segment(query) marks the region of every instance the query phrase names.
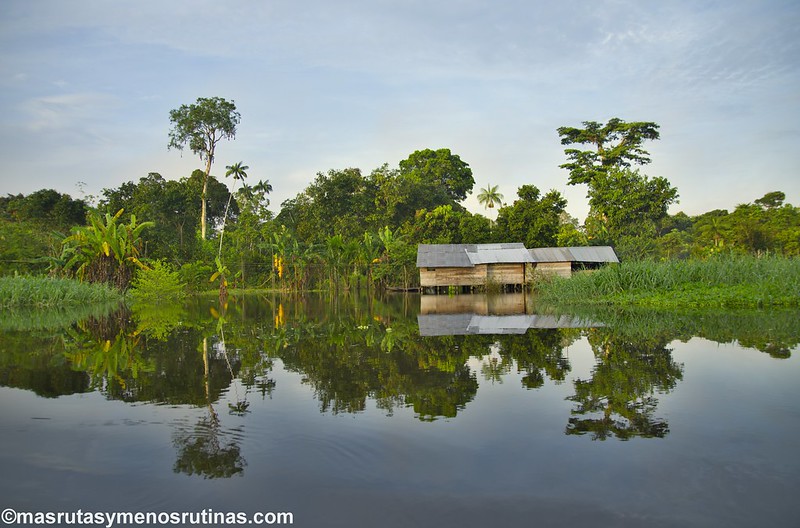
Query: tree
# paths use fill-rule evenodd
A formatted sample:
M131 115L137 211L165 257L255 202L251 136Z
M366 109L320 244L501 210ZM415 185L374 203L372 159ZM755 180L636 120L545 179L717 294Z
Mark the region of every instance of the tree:
M181 150L188 144L189 148L206 163L201 200L201 238L205 240L206 236L206 201L208 180L215 155L215 150L218 142L223 139L235 139L236 127L240 121L240 114L236 110L234 102L217 97L212 98L198 98L195 104L185 105L170 111L170 120L172 127L169 133L170 141L167 148L175 148Z
M240 161L232 165L226 166L226 177L233 176L234 182L234 191L235 193L236 182L240 180L244 181L247 176L246 170L250 167L242 164L244 163ZM231 193L228 198L228 199L223 217L223 222L220 234L220 238L218 254L218 259L221 259L223 238L224 236L225 226L231 201L233 197L233 193Z
M755 200L754 203L766 209L771 209L779 207L782 205L786 197L785 193L781 191L774 191L764 195L763 197Z
M668 216L667 209L673 203L677 202L678 192L666 178L660 177L651 178L640 174L638 170L622 169L613 169L606 173L597 175L589 187L589 205L592 212L597 213L612 241L615 241L624 236L643 236L655 239L658 231L658 224ZM597 232L590 232L589 236L597 236Z
M471 191L474 185L474 178L468 164L462 161L458 155L452 154L450 150L443 148L435 151L428 149L413 152L407 159L398 163L402 174L411 175L416 179L432 185L433 189L441 192L454 201L463 201Z
M481 190L477 197L478 201L486 207L484 208L492 208L496 205L500 206L502 203L503 195L498 192L498 185L490 186L487 185L487 187Z
M583 121L584 128L561 127L557 129L562 145L585 144L593 144L593 150L565 149L565 153L571 162L559 166L570 171L569 184L574 185L583 183L591 185L598 176L605 174L610 170L630 167L632 163L643 165L650 162L649 153L641 147L645 140L659 139L658 124L651 122L635 122L629 123L614 117L604 125L593 121Z
M547 247L556 245L560 227L560 217L566 206L567 202L558 191L552 190L542 197L538 188L533 185L523 185L518 190L519 199L511 205L499 209L493 237L499 242L521 242L527 247Z

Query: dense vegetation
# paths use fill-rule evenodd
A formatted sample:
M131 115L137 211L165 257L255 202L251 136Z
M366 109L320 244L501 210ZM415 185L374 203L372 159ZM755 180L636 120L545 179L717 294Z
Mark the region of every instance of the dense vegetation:
M84 283L71 280L45 277L21 277L7 276L0 278L0 309L15 309L23 307L45 308L79 306L104 303L121 300L120 291L103 284L96 284Z
M579 274L570 279L545 280L539 286L539 293L542 299L563 304L617 304L675 308L700 307L749 307L800 306L800 260L767 256L759 258L747 255L728 255L705 260L681 260L628 262L604 268L590 274Z
M258 173L241 162L227 166L231 188L210 173L218 141L234 138L239 117L234 105L214 97L171 112L170 147L189 147L206 166L181 179L168 179L155 172L115 188L104 188L100 196L78 199L47 189L34 193L0 198L0 274L49 274L110 283L124 289L155 261L160 261L162 276L194 290L265 287L288 290L345 289L417 285L416 248L419 243L465 243L522 242L527 246L613 245L622 261L704 259L719 254L800 256L800 209L786 202L784 193L776 191L730 210L716 210L692 217L680 212L669 216L667 208L678 201L678 191L663 177L648 177L632 166L650 162L642 142L659 138L657 124L613 119L605 124L585 121L582 128L561 127L558 131L566 148L568 185L586 185L591 213L582 223L566 214L567 201L558 190L543 192L532 182L521 186L511 203L504 203L495 185L482 190L478 196L487 209L497 207L496 221L466 210L461 202L473 192L474 176L468 164L447 148L416 150L394 168L387 164L366 173L355 167L320 172L303 191L282 203L276 215L270 209L271 182L248 182L246 171Z

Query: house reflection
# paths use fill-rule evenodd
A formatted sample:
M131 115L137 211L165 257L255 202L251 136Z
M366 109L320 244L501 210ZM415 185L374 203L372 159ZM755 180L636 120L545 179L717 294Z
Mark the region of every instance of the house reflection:
M435 295L423 295L420 299L420 312L418 316L419 331L421 336L468 335L479 334L525 334L529 329L584 328L602 326L597 323L575 315L536 314L530 294L523 293L504 293L502 294L463 294L451 296Z

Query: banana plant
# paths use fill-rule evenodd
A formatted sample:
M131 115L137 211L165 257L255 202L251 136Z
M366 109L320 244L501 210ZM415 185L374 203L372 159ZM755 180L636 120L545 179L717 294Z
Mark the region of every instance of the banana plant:
M136 216L132 214L128 224L118 222L125 209L120 209L115 215L108 213L102 218L95 214L89 214L89 225L72 228L71 235L63 239L61 262L65 271L73 273L81 280L87 280L91 282L112 282L120 288L126 288L131 277L131 268L136 267L145 268L144 264L139 259L142 242L141 235L143 230L154 225L153 222L137 222Z
M219 295L221 302L227 297L227 288L228 284L226 276L230 274L228 267L224 265L218 256L215 260L217 268L208 281L211 282L219 281Z

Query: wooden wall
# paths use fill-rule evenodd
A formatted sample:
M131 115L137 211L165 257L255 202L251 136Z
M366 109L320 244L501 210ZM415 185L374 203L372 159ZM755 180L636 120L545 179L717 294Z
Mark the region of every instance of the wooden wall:
M488 264L488 282L494 284L502 285L507 284L525 284L525 263L498 263L498 264Z
M488 283L501 285L508 284L525 284L525 264L521 263L512 264L502 263L500 264L483 264L468 268L445 267L441 268L420 268L420 286L425 287L450 286L484 286Z
M544 274L555 275L567 278L571 277L572 273L572 267L570 262L540 262L529 266L528 273L528 281L532 280L535 274Z
M486 284L487 274L487 265L478 265L470 268L460 268L450 267L430 269L431 268L420 268L420 286L425 287L448 286L480 286Z

